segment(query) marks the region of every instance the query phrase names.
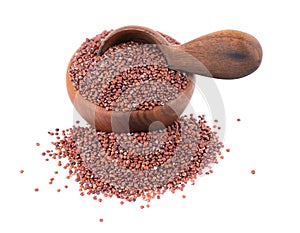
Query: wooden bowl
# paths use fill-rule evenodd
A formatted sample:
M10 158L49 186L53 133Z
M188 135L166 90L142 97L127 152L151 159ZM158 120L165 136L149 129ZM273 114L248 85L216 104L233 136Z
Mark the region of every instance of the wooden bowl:
M164 106L156 106L152 109L143 111L139 110L135 110L130 112L114 111L108 111L101 107L85 99L73 85L69 76L70 62L67 69L66 80L67 90L71 101L78 112L86 121L98 130L108 132L134 132L156 130L170 125L182 114L189 102L195 87L195 80L193 75L188 76L189 81L186 88L180 92L176 99L168 101ZM163 124L152 124L155 122L160 122Z

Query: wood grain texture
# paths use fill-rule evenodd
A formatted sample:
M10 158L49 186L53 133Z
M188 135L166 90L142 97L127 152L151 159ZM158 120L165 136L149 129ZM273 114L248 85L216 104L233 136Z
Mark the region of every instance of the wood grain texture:
M262 58L262 49L257 39L246 33L234 30L224 30L208 34L181 45L171 45L165 40L161 34L149 28L138 26L126 26L112 31L103 42L99 50L98 54L101 55L110 47L128 41L140 41L152 44L158 44L167 61L169 68L195 74L205 75L204 76L222 79L234 79L244 77L255 71L260 65Z
M244 77L252 73L260 66L262 59L262 49L257 39L246 33L233 30L223 30L206 35L179 46L181 51L183 51L195 58L202 63L214 78L227 79L231 79ZM170 61L173 66L180 66L182 63L182 59ZM198 67L189 66L194 69Z
M109 111L90 102L82 97L78 91L74 87L69 76L69 69L70 65L69 63L66 76L66 84L69 97L75 108L82 117L90 124L98 130L109 132L129 132L148 131L151 124L157 121L162 122L164 126L168 126L174 122L183 112L188 104L194 90L195 84L194 86L195 81L193 76L189 76L189 81L186 89L181 92L176 99L169 101L163 106L156 106L151 110L143 111L137 110L129 112ZM158 124L156 127L150 128L154 130L160 128Z
M130 25L131 26L125 26L112 31L112 32L108 34L104 41L102 43L100 47L97 55L100 56L109 48L114 46L118 44L132 41L141 42L150 44L154 44L169 45L169 44L166 39L157 32L151 29L146 27Z

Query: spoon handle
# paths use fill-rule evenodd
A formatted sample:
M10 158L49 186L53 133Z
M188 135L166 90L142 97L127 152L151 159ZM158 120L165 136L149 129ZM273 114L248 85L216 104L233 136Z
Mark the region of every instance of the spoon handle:
M216 78L225 79L234 79L243 77L255 71L260 65L262 58L262 49L257 39L246 33L233 30L223 30L208 34L198 38L179 46L174 46L164 52L168 61L169 67L177 70L181 70L193 73Z

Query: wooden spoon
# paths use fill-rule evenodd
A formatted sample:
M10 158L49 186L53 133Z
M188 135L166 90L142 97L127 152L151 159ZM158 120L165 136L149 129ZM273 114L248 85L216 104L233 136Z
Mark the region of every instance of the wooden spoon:
M219 31L203 36L181 45L170 45L161 34L149 28L138 26L125 26L111 32L103 42L99 50L98 55L102 55L108 48L118 44L130 41L139 41L150 44L158 44L166 59L169 68L173 69L206 76L223 79L234 79L246 76L255 71L260 65L262 58L262 49L258 41L252 36L246 33L234 30L227 30Z

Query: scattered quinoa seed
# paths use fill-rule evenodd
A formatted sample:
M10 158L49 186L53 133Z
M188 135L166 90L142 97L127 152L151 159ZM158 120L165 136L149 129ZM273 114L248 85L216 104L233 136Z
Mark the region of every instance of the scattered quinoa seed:
M22 170L18 171L22 174L24 173L24 170Z
M191 115L189 116L183 116L172 124L163 130L146 132L124 133L110 133L97 131L90 126L83 127L79 125L59 132L61 139L53 142L55 150L47 150L47 154L51 159L59 160L58 166L62 166L62 159L67 160L62 169L68 169L69 174L66 178L74 177L76 182L80 185L79 191L81 196L88 195L93 195L97 201L99 194L109 197L115 196L133 203L139 197L146 201L149 201L157 196L157 199L168 190L173 193L177 190L183 190L185 184L191 181L193 184L198 174L202 174L204 169L208 167L212 164L217 164L221 149L223 145L219 141L217 136L205 122L204 116L199 116L197 120ZM149 172L148 179L133 174L140 171ZM120 168L124 169L129 172L126 176L120 174ZM101 178L106 175L108 169L110 172L110 180ZM160 169L161 166L166 166L162 175ZM171 167L165 165L168 161L172 161ZM174 168L180 170L174 174ZM202 138L200 142L194 138ZM166 180L172 180L172 182L166 182ZM176 152L179 156L174 156ZM53 173L57 174L58 170ZM116 161L113 163L108 161ZM135 182L131 182L134 178ZM153 186L156 182L157 186Z
M230 152L230 149L228 148L227 147L226 152Z
M39 191L39 188L35 188L34 191L37 192Z
M255 170L251 170L251 174L253 174L253 175L257 172Z

